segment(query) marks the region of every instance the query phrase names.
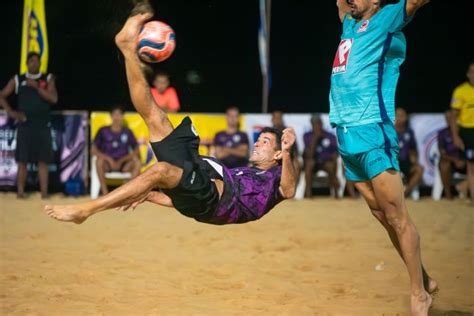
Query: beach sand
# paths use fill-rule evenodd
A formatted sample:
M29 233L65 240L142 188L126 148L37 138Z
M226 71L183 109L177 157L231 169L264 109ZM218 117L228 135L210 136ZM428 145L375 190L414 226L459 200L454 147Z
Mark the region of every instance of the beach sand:
M409 315L409 282L405 268L380 224L375 220L362 200L335 200L327 198L299 201L285 201L259 221L240 225L215 226L199 223L183 216L174 210L146 204L131 212L108 211L92 217L81 225L58 222L47 217L43 211L44 202L36 195L20 202L11 192L0 195L0 315ZM421 234L423 260L428 271L439 283L440 288L431 315L471 315L474 311L474 210L466 201L438 202L425 199L419 202L408 202L410 213ZM52 197L48 203L70 203L84 200L58 196Z

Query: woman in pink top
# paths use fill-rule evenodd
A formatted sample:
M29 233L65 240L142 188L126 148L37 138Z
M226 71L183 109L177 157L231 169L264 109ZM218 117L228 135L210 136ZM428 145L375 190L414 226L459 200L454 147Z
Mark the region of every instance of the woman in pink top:
M156 104L162 109L166 112L178 112L180 109L180 103L176 91L173 87L170 87L170 82L168 73L160 72L155 75L155 77L151 91L152 95Z

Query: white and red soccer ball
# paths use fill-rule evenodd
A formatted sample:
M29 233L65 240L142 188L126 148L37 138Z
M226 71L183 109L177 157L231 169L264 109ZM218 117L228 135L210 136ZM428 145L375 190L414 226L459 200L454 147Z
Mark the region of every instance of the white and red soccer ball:
M165 23L158 21L150 21L145 24L138 37L138 55L144 62L151 63L156 63L164 61L171 56L176 46L175 35L173 29Z

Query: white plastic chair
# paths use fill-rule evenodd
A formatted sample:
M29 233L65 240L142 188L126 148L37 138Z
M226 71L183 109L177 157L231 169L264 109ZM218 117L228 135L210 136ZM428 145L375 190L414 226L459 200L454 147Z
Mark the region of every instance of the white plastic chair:
M344 176L342 158L339 156L337 161L338 167L336 176L339 182L338 195L339 197L343 197L344 192L346 183L346 180ZM302 172L295 196L295 199L302 199L304 196L304 190L306 185L304 172ZM318 187L319 183L323 180L327 182L328 177L328 173L320 169L315 175L313 182L313 187ZM333 189L328 183L324 185L319 187L329 187L331 196L335 196L335 193Z
M96 156L92 156L91 161L91 184L90 191L91 199L95 199L99 196L100 190L100 181L97 173L96 162L97 158ZM120 172L114 171L112 172L107 172L105 175L106 179L121 180L128 180L132 177L130 172Z

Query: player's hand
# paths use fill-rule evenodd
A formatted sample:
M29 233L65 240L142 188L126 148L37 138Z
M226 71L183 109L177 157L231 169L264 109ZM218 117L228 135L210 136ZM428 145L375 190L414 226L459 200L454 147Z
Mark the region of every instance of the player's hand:
M456 147L464 151L465 149L465 145L462 139L458 136L454 136L453 138L453 142Z
M31 88L36 89L40 88L39 87L39 85L37 81L36 80L28 79L26 81L26 85Z
M294 129L292 128L287 128L283 130L283 134L281 139L282 147L282 151L286 151L289 152L294 144L296 139L296 135Z
M143 197L131 203L123 205L117 208L116 210L120 211L135 210L137 206L148 200L148 195L153 192L150 192Z

